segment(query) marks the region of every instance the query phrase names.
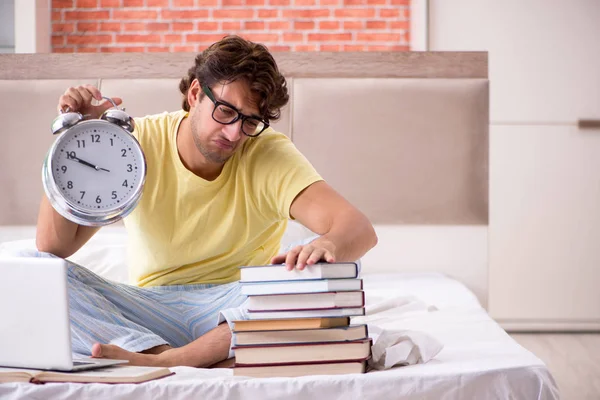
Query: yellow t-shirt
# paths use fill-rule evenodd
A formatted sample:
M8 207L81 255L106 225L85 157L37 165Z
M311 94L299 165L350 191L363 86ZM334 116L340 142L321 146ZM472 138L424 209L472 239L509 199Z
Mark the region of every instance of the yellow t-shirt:
M128 262L131 283L141 286L206 283L225 283L239 280L239 266L267 264L278 253L280 242L287 225L291 203L300 192L311 184L322 179L309 162L286 136L270 128L256 138L248 138L241 148L226 162L220 176L214 181L204 180L185 168L179 157L176 145L177 129L187 113L182 110L136 119L135 135L144 150L147 164L147 176L140 203L124 221L128 232Z

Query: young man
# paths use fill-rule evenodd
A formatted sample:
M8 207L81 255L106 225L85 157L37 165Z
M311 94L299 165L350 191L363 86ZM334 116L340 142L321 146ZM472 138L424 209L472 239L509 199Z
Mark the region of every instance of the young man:
M286 83L266 47L230 35L200 54L179 87L184 96L183 110L136 119L136 135L145 152L148 168L144 192L139 205L124 221L127 229L130 276L135 286L112 283L77 265L68 265L74 353L129 360L131 364L172 366L179 365L206 367L226 359L231 355L231 321L245 317L240 305L246 299L239 294L239 266L286 262L288 269L304 269L320 260L329 262L357 260L376 244L377 239L372 226L366 217L332 189L318 174L287 137L270 129L268 122L279 117L280 108L288 102ZM36 241L39 251L65 258L74 253L96 233L98 228L79 226L60 216L44 197L40 208ZM92 105L92 99L101 100L100 90L92 86L70 87L59 100L58 109L67 108L98 117L110 104ZM321 236L278 256L280 241L291 217Z

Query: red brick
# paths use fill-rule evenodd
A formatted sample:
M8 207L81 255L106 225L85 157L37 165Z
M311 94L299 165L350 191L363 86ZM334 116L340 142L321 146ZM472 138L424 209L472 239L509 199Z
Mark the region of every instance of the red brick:
M52 0L51 3L51 8L54 9L69 8L73 8L74 6L74 0Z
M264 30L265 28L265 23L261 21L245 21L244 24L244 29L247 30Z
M346 30L360 30L364 29L364 21L344 21L343 24L343 29Z
M286 6L290 5L291 0L268 0L268 4L272 6Z
M197 52L197 47L195 46L174 46L173 48L173 52Z
M101 35L75 35L67 36L67 44L73 44L77 45L82 44L107 44L112 43L112 35L105 35L99 34Z
M344 5L347 6L351 6L364 5L366 4L366 0L344 0Z
M174 32L185 31L192 31L194 28L194 23L192 22L173 22L172 25L172 29L170 29Z
M391 29L396 29L407 30L407 32L410 28L410 22L408 21L392 21L390 24Z
M158 15L157 11L147 10L113 10L113 20L142 20L147 19L152 20L156 20Z
M342 51L342 46L338 45L320 45L320 51L329 52L337 52Z
M101 22L99 25L99 31L110 32L117 32L121 31L121 23L117 22Z
M96 53L98 52L98 48L96 47L79 47L76 52L79 53Z
M317 5L317 4L316 0L294 0L294 5L297 6L313 6Z
M403 11L404 17L403 19L406 20L410 20L410 9L409 7L405 7Z
M291 10L287 9L283 11L283 18L307 18L330 17L330 9L303 9Z
M340 28L340 23L336 21L320 21L319 24L319 29L322 30L336 30Z
M256 43L273 43L278 42L279 36L279 34L269 33L245 33L241 35L248 40L249 40Z
M124 52L124 48L122 47L100 47L100 52L107 53L120 53Z
M367 47L367 51L382 52L391 51L391 46L387 45L372 45Z
M195 0L172 0L172 3L173 7L193 7L195 6L194 1Z
M183 36L181 35L167 34L163 36L163 42L166 43L171 43L169 44L175 43L179 44L183 43Z
M391 49L393 51L408 51L410 50L409 46L405 45L404 46L400 45L394 45L396 46L392 46Z
M167 23L151 22L153 23L146 23L145 29L150 32L159 32L170 31L170 25L171 24Z
M315 45L296 45L294 49L296 51L302 52L306 52L317 51L317 46Z
M352 40L352 33L308 33L308 41L310 42L319 41L317 42L340 41L348 41Z
M170 51L169 47L148 47L147 50L147 52L153 53L162 52L168 52Z
M145 52L145 47L136 46L134 47L124 47L124 52Z
M104 20L109 19L110 14L109 11L65 11L65 20L70 21L81 21L88 20L93 21Z
M194 10L187 10L183 11L179 10L178 11L170 10L162 10L161 13L162 20L173 20L177 21L182 20L192 20L208 18L209 14L209 10L202 10L196 9ZM156 17L148 18L149 19L156 19Z
M78 22L77 25L77 32L82 32L80 33L89 32L97 32L100 25L96 22Z
M200 7L214 7L218 6L218 0L197 0L197 6Z
M404 5L406 6L410 5L410 1L412 0L390 0L392 5Z
M58 46L64 46L66 42L65 38L67 37L63 36L59 36L53 35L51 38L51 43L53 47Z
M315 28L315 23L312 21L295 21L294 24L294 29L299 30L311 30Z
M268 46L268 50L272 52L287 52L291 50L291 46L276 45L274 46Z
M271 30L289 30L290 28L290 22L288 21L271 21L273 22L268 22L268 29Z
M304 40L304 35L299 33L284 33L283 36L283 41L286 42L303 42Z
M365 51L365 47L362 45L344 45L343 48L344 51L359 52Z
M124 34L116 36L116 43L140 43L144 44L151 43L161 43L161 36L156 34Z
M370 5L386 5L388 4L388 0L367 0L367 4Z
M320 3L318 3L322 6L335 6L340 5L340 0L320 0Z
M149 7L169 7L170 5L169 0L146 0L146 6Z
M144 0L122 0L123 4L123 7L144 7Z
M264 6L265 4L265 0L246 0L245 3L248 6Z
M375 8L357 8L355 9L335 9L335 16L341 18L371 18L375 17Z
M188 34L185 38L185 43L213 43L219 41L223 38L224 34Z
M386 21L366 21L366 29L387 29L388 25L388 22Z
M226 10L222 9L213 10L213 18L220 19L250 19L254 17L254 10L248 9L232 9Z
M380 9L379 11L379 15L384 18L394 18L399 17L400 13L400 10L398 9Z
M221 27L222 30L227 31L236 31L241 30L241 22L239 21L223 21Z
M98 0L76 0L76 8L97 8L98 4Z
M234 6L240 6L244 5L244 0L222 0L222 5L223 7Z
M104 8L109 7L122 7L121 0L100 0L100 7Z
M69 47L70 48L61 47L63 48L58 47L60 48L53 48L52 52L55 53L73 53L75 52L75 48Z
M358 32L356 40L362 42L398 42L402 39L400 34L384 33L364 33Z
M74 24L72 23L53 23L52 26L52 32L55 33L70 33L74 32Z
M217 22L202 21L198 21L197 23L196 21L196 30L201 31L218 31L219 29L219 23Z
M62 12L58 11L52 11L51 14L51 20L52 22L56 22L63 21L63 17Z
M280 10L272 9L260 9L262 10L258 10L258 17L261 18L277 18L280 14Z
M133 23L123 23L123 31L126 32L133 32L131 31L138 32L145 32L146 30L146 24L141 22L135 22Z

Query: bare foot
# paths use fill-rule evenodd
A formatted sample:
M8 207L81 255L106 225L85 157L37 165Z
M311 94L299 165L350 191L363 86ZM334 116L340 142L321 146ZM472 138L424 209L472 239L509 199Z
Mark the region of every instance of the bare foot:
M136 353L125 350L115 345L95 343L92 347L92 357L97 358L103 358L123 360L129 360L129 365L140 366L162 366L159 359L158 355L152 354L148 354Z

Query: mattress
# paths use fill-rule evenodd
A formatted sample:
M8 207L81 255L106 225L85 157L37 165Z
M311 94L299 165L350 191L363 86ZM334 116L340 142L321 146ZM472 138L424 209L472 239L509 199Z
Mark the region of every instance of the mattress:
M496 399L555 399L559 397L556 385L544 363L513 340L493 321L479 304L473 294L457 281L437 273L394 273L363 276L367 307L367 316L353 322L363 322L389 330L411 330L423 332L437 339L445 347L428 363L393 368L385 371L372 370L365 374L336 376L311 376L296 378L255 378L233 377L230 369L198 369L186 367L173 368L175 375L159 380L138 384L110 385L106 384L48 383L44 385L13 383L0 385L0 399L40 398L64 399L95 398L130 399L164 398L175 399L203 398L236 399L240 398L285 399L325 398L330 399L459 399L475 398ZM426 305L407 310L403 307L392 307L383 312L376 312L382 304L393 304L395 299L414 299L414 304Z

